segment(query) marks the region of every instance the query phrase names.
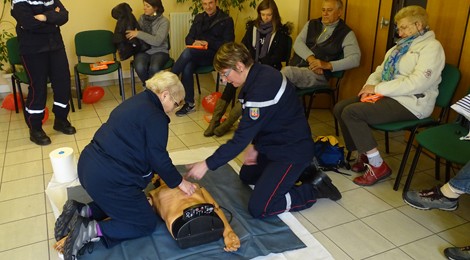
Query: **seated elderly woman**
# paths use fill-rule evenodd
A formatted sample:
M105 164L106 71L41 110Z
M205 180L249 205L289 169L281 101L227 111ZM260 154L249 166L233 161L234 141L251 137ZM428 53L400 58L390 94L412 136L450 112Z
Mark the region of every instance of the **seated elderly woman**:
M377 148L377 144L369 125L408 120L414 120L427 117L432 113L438 93L438 85L441 80L441 73L445 64L445 55L442 46L435 38L434 32L429 29L427 12L420 6L407 6L399 11L395 16L394 20L397 25L397 32L401 39L386 53L384 61L369 77L357 96L340 102L334 107L334 114L340 124L346 147L350 151L358 151L357 161L351 169L356 172L366 171L364 175L354 178L354 183L363 186L368 186L386 178L391 175L391 169L383 160Z
M187 195L179 189L170 189L160 178L160 186L156 189L149 192L149 201L157 212L165 222L169 231L174 238L177 239L177 235L173 227L186 209L199 205L208 204L212 204L213 206L211 210L218 216L223 223L223 234L225 246L224 250L228 252L237 251L240 246L240 240L231 227L220 207L215 200L207 190L195 183L197 187L194 193L190 196ZM210 242L211 238L198 237L193 236L201 242L194 241L189 243L194 245L206 242ZM200 229L204 229L202 226Z

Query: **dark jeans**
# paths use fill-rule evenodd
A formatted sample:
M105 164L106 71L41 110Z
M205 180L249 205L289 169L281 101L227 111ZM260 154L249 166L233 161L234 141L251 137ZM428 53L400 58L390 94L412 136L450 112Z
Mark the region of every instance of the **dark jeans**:
M167 53L160 52L150 55L144 52L140 52L134 56L134 66L137 74L140 79L143 83L150 78L156 73L160 71L161 69L169 59L169 54Z
M178 75L182 74L181 75L181 80L186 92L185 101L187 103L194 103L194 80L193 76L195 69L199 66L205 66L212 65L213 59L216 53L212 50L201 50L186 48L182 53L172 68L172 72Z
M353 151L357 150L360 153L364 153L377 147L378 145L372 133L372 130L369 125L394 122L398 121L413 120L418 118L394 99L387 97L381 99L374 103L360 102L358 96L340 101L335 105L333 113L337 120L338 120L346 147L349 151Z

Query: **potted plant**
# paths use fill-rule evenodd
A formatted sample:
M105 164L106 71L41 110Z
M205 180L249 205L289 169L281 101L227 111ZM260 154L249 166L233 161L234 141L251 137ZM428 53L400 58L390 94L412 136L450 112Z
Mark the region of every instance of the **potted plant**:
M0 18L0 71L8 71L8 56L7 52L6 43L8 39L14 36L11 32L14 28L14 24L12 22L5 20L5 11L8 10L7 7L7 2L11 4L11 0L3 0L3 4L1 9Z

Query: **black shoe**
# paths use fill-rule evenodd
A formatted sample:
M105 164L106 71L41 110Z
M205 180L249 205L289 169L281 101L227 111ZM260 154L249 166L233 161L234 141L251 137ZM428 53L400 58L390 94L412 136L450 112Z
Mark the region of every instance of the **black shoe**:
M69 224L76 213L83 217L88 217L88 206L82 203L78 202L74 200L67 200L63 207L62 214L56 219L54 230L54 235L57 242L64 237L69 233L72 228Z
M44 129L37 129L39 130L31 129L30 130L30 140L36 144L42 146L51 144L51 140L43 130Z
M65 241L64 248L64 260L73 260L77 259L80 250L87 244L91 242L96 242L100 240L100 237L98 237L97 228L97 223L95 220L91 220L75 214L70 223L72 229L69 234Z
M187 103L185 103L181 109L175 113L177 115L175 116L181 117L188 114L196 111L195 106L195 105L192 106Z
M71 135L76 133L76 130L70 123L67 119L60 119L56 118L54 122L54 124L53 129L57 131L61 132L67 135Z
M467 246L463 247L450 247L445 249L444 252L445 256L449 259L458 260L469 260L470 258L470 246Z
M327 173L326 175L322 170L318 171L312 182L317 198L328 198L334 201L336 201L342 198L342 196L338 189L333 185L332 180L328 177Z

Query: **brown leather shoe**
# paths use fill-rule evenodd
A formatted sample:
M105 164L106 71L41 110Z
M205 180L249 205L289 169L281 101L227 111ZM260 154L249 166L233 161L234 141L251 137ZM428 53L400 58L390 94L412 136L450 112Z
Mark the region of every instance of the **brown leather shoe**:
M368 164L368 158L364 153L360 154L358 160L352 165L351 170L355 172L362 172L366 170L366 168L365 164Z
M357 177L353 180L354 183L361 186L370 186L390 176L392 172L391 168L384 162L383 162L381 166L377 167L374 167L369 164L365 164L367 169L365 173L361 176Z

